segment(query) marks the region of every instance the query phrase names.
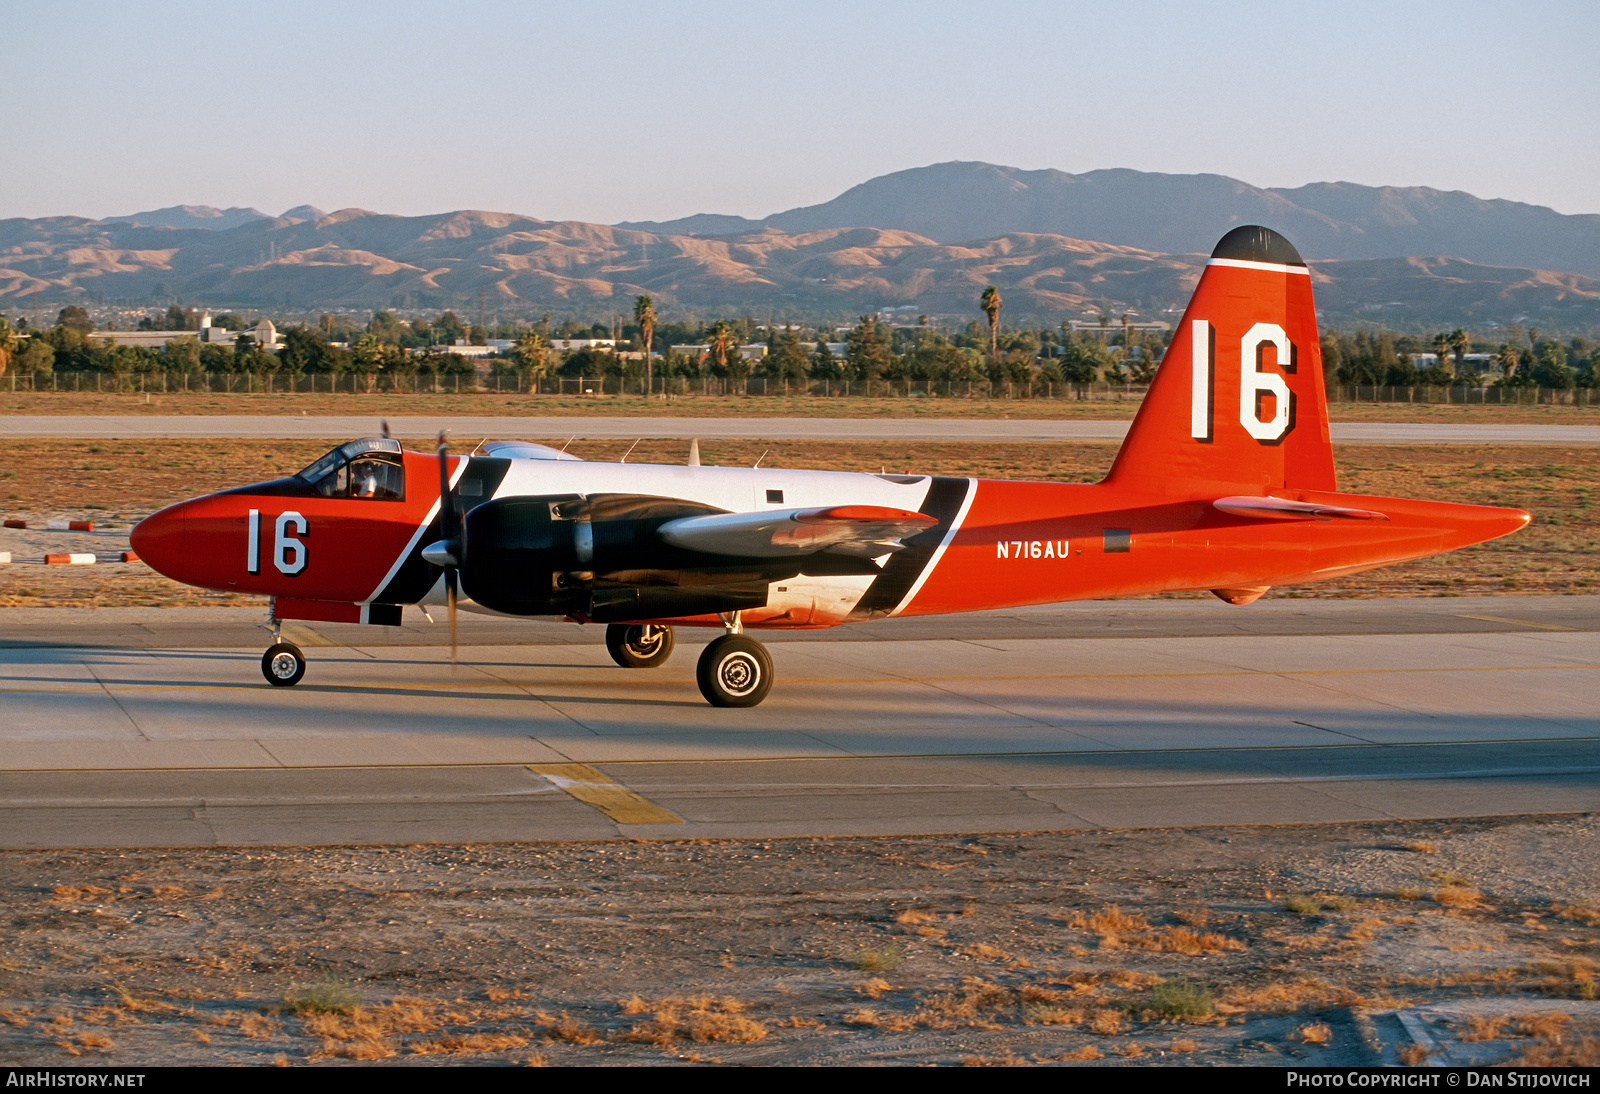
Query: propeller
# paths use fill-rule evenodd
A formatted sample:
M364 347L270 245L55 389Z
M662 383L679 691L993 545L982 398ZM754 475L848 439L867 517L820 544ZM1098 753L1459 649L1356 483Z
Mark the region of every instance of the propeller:
M422 556L426 561L443 569L446 587L452 666L457 664L457 620L458 574L461 553L460 518L450 491L447 430L441 430L438 435L437 446L440 487L440 515L441 539L423 549Z

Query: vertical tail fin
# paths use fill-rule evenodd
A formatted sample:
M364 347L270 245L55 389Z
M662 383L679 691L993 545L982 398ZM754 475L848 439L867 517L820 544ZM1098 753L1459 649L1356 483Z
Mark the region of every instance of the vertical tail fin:
M1334 490L1335 485L1320 348L1309 270L1292 245L1276 232L1258 225L1232 229L1216 246L1106 481L1190 496L1211 491L1262 493L1276 489Z

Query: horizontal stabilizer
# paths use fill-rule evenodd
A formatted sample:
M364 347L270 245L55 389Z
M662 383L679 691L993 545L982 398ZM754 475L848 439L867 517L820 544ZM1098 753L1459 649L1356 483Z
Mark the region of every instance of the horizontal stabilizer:
M1296 520L1314 519L1319 520L1343 519L1352 520L1389 520L1388 516L1382 512L1259 496L1231 496L1218 499L1212 503L1217 510L1232 515L1257 519Z
M718 555L760 558L791 557L825 551L870 558L903 549L902 539L934 526L938 519L921 513L879 506L847 505L827 507L718 514L680 518L662 524L658 531L667 543L681 548Z

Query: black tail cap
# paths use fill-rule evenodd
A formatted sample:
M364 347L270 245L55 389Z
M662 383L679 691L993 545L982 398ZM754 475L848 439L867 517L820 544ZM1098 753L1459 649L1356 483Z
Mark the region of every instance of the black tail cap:
M1292 244L1272 229L1257 225L1244 225L1231 230L1219 241L1210 257L1286 265L1301 266L1307 265Z

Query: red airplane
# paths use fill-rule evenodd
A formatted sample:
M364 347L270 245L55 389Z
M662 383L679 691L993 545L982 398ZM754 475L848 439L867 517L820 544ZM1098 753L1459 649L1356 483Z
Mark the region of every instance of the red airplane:
M1248 225L1229 232L1214 250L1167 353L1106 479L1094 484L716 467L594 463L532 443L495 442L463 456L409 452L387 437L343 443L292 477L207 495L159 511L134 528L131 546L155 570L189 585L270 596L275 641L261 663L270 684L292 686L305 674L305 657L277 628L283 619L397 625L404 605L447 605L455 649L455 608L607 625L607 650L625 668L664 664L678 625L725 628L699 657L698 687L713 706L742 707L761 703L774 681L770 656L746 629L826 627L885 616L948 613L1173 591L1208 590L1230 604L1249 604L1275 586L1332 578L1458 548L1517 531L1531 518L1519 510L1338 493L1336 486L1310 273L1294 247L1270 229Z

